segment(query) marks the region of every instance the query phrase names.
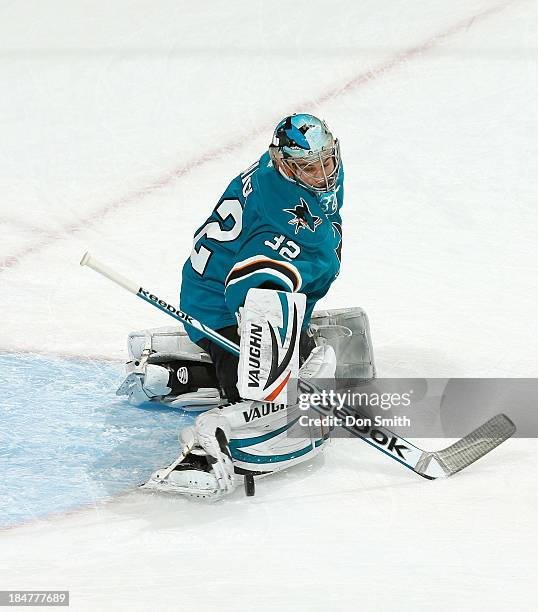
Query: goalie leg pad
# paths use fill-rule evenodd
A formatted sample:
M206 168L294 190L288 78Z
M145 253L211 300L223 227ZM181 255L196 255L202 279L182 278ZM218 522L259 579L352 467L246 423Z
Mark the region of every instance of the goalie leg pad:
M117 395L127 395L130 401L137 404L150 401L159 401L173 404L183 409L199 411L206 410L218 405L220 397L215 369L209 356L190 340L184 332L176 328L165 327L143 332L132 332L127 339L130 358L126 365L127 376L116 392Z
M179 327L169 326L154 328L132 332L128 334L127 344L130 361L140 360L143 356L145 352L176 355L178 354L185 355L186 354L204 361L211 362L210 358L201 347L192 342L184 330Z
M300 463L310 460L322 450L322 445L329 437L330 431L321 427L312 427L307 429L307 434L300 420L303 413L297 405L290 407L283 405L251 402L249 412L260 413L262 416L256 425L233 432L229 444L235 470L237 474L263 476L286 469Z
M297 464L310 460L324 448L323 443L330 438L330 430L322 426L304 426L301 422L301 418L304 414L297 403L289 407L284 404L271 404L253 401L248 411L242 410L243 424L234 424L230 446L236 472L245 474L254 473L259 476L277 472ZM336 357L331 345L323 345L315 348L300 369L298 374L301 381L321 379L330 379L334 377L336 366Z
M257 475L265 475L279 471L310 459L322 449L323 442L329 438L329 432L326 428L314 426L306 429L299 419L304 414L297 404L290 406L284 403L245 401L221 407L198 417L197 422L204 422L218 414L218 418L228 421L226 432L231 456L236 473L241 474L253 473ZM334 350L328 345L315 348L300 370L299 375L302 380L333 377L336 365Z
M184 429L179 436L184 450L178 459L170 466L154 473L144 488L175 492L195 498L217 499L234 491L243 476L264 476L311 459L321 450L330 433L328 429L318 426L305 428L299 422L302 412L297 405L289 407L285 404L246 400L212 409L197 417L194 427ZM321 346L316 348L300 370L301 379L305 379L334 374L335 356L331 346Z

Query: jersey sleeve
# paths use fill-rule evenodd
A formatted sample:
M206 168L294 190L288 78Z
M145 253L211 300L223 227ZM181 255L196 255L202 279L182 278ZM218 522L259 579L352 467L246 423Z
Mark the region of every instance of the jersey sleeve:
M295 260L283 258L275 249L275 232L266 231L255 235L248 239L237 254L233 265L226 276L225 285L225 297L227 305L231 312L235 313L244 302L249 289L266 285L288 292L299 292L304 283L304 276L307 272L304 263L299 258ZM294 255L293 247L289 252Z

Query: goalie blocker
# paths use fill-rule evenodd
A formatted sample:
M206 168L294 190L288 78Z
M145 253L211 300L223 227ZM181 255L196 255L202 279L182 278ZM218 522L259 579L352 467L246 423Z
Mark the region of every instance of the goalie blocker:
M306 296L301 293L293 293L264 289L249 289L244 306L240 311L239 318L240 344L240 354L238 368L238 390L241 397L261 401L281 403L295 403L293 398L288 398L289 380L296 380L299 372L299 349L301 333L306 305Z

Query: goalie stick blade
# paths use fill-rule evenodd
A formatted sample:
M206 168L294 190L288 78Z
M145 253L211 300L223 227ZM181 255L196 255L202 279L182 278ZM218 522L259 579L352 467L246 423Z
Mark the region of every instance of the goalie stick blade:
M415 467L415 471L426 478L435 478L441 475L447 477L452 475L467 467L488 453L513 435L517 429L514 424L505 414L499 414L494 417L450 446L439 451L425 452Z

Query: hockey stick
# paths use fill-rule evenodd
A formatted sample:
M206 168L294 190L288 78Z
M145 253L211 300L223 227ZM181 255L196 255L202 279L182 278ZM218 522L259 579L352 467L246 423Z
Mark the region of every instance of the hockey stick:
M203 333L207 337L234 355L239 356L239 347L234 343L184 312L174 307L147 290L119 274L101 262L92 257L88 251L83 256L80 262L80 266L87 266L154 306L182 323L187 324Z
M504 414L498 414L476 429L448 447L439 451L425 451L384 427L378 426L343 427L353 435L360 438L421 476L430 479L449 476L467 467L485 455L514 434L516 428L512 421ZM239 346L184 312L178 309L114 271L94 258L86 251L79 265L89 267L179 321L200 331L207 337L234 355L239 356ZM317 393L318 389L311 382L301 380L301 385ZM353 415L364 416L354 408L347 406L343 410Z

